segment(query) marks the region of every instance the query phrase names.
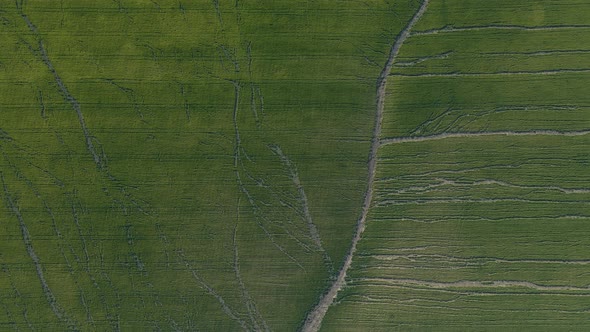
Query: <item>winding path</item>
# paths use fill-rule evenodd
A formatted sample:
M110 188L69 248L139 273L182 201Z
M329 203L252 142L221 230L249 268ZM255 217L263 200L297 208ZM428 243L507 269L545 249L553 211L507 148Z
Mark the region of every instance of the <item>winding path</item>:
M307 316L301 331L305 332L318 331L327 312L336 297L338 292L345 283L347 272L351 265L353 256L356 250L357 245L364 231L366 222L373 196L373 190L376 171L377 152L381 144L380 138L386 93L387 78L391 72L392 67L401 47L405 41L410 35L413 28L426 11L430 0L423 0L419 8L412 18L396 38L392 46L387 60L377 80L377 89L375 123L373 132L370 152L368 162L368 175L367 188L364 197L364 201L361 214L357 222L356 229L350 248L345 258L344 263L337 276L327 292L322 297L314 309Z

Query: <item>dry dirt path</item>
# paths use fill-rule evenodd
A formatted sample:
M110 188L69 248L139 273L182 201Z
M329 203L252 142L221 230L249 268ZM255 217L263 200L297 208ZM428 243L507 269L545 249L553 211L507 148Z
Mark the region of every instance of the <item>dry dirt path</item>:
M364 197L364 201L361 214L357 222L355 233L352 239L350 248L345 258L343 266L339 271L336 278L326 293L321 298L319 302L313 310L307 316L301 331L305 332L318 331L329 308L332 304L338 292L345 283L347 272L351 265L353 256L356 250L357 245L365 228L365 224L373 196L373 191L376 168L377 153L381 143L380 139L386 92L386 88L387 80L400 49L404 42L410 35L413 28L426 11L430 0L424 0L412 18L396 38L392 46L387 60L377 80L377 88L375 121L370 152L368 160L368 173L367 188Z

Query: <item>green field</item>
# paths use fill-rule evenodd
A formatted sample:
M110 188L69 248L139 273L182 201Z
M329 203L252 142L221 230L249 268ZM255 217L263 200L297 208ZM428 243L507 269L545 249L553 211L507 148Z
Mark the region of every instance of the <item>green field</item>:
M583 1L530 1L525 3L509 1L431 1L427 11L404 44L391 73L378 157L373 204L344 288L324 321L324 330L414 330L418 331L587 330L590 316L587 301L590 291L588 244L590 213L590 107L588 90L590 61L590 50L584 49L590 34L588 4Z
M486 1L476 0L384 1L222 0L0 1L0 330L163 331L314 331L346 331L585 330L589 328L590 246L590 4L583 0Z

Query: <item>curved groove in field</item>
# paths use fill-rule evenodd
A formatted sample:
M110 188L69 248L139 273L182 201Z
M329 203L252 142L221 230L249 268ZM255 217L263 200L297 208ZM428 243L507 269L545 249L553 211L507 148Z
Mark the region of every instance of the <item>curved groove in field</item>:
M237 239L240 211L240 200L238 197L236 219L236 223L234 229L232 241L234 250L234 260L233 265L234 273L238 282L248 313L249 318L253 325L255 331L270 331L267 324L262 316L258 310L254 301L251 297L245 285L241 276L239 258L239 253Z
M343 266L338 272L338 276L316 306L308 315L305 320L301 330L305 332L318 331L325 316L329 308L332 304L339 291L345 283L347 272L351 265L353 256L356 250L357 244L361 238L372 201L374 183L376 172L377 153L381 143L380 137L385 103L387 80L400 49L404 42L410 35L412 29L426 11L430 0L423 0L419 8L407 24L396 38L392 46L387 60L377 80L377 89L376 104L375 123L373 131L371 147L368 162L368 171L367 188L364 197L361 215L357 221L356 228L349 251L345 257Z
M22 301L22 295L14 283L12 274L10 273L10 269L4 263L1 270L3 274L6 274L6 278L2 280L8 280L13 294L15 294L11 298L12 302L21 310L23 319L30 331L35 331L35 329L31 323L28 318L28 308L27 303ZM4 294L8 294L8 289L6 289Z
M34 35L38 42L39 49L43 62L52 74L61 92L72 107L76 111L79 122L83 132L87 149L92 156L95 164L101 170L106 168L105 162L98 152L92 141L97 139L91 135L88 129L79 103L71 94L55 69L48 55L39 33L35 25L30 20L28 17L17 5L21 16L26 23L30 30Z
M36 27L23 11L22 6L17 3L17 11L26 24L38 43L38 50L42 61L52 74L61 94L76 112L78 120L84 136L87 151L91 154L93 161L97 168L109 181L113 182L116 188L120 190L121 199L117 199L113 198L113 203L120 206L126 218L128 218L129 212L129 207L135 208L143 214L148 214L142 207L125 189L125 185L121 184L114 176L110 174L107 168L107 158L96 137L93 136L87 126L81 109L81 105L69 91L53 65L49 57L41 36ZM130 230L132 226L128 222L126 226L128 243L130 247L130 254L135 262L139 271L146 275L145 266L135 251L135 245ZM113 330L120 330L119 315L113 316L107 312L107 318L113 326ZM113 286L111 281L103 270L103 277ZM144 303L144 298L141 294L141 302ZM96 287L96 281L92 280ZM101 291L99 296L103 297ZM120 300L118 294L116 299ZM31 51L36 54L34 50Z
M249 328L245 321L241 319L237 313L226 303L219 293L218 293L206 282L204 280L186 259L182 253L178 253L187 268L191 273L193 277L199 284L202 288L206 290L208 294L212 296L218 301L221 306L221 308L225 314L240 325L244 331L248 331Z
M301 203L303 212L303 216L307 224L310 235L318 250L322 253L325 265L331 275L333 271L333 264L331 259L326 250L324 249L319 232L312 218L310 213L306 194L299 177L297 169L290 159L286 156L278 145L271 145L270 147L271 151L279 157L287 170L291 179L299 194L299 200Z
M48 215L51 221L52 228L54 233L58 239L57 245L59 249L62 258L66 264L69 273L73 275L75 271L70 261L67 257L64 248L68 247L73 254L74 249L63 236L57 225L56 218L46 199L41 193L37 186L28 177L23 174L17 166L10 161L7 154L4 150L4 147L0 145L0 151L6 161L16 174L18 179L22 180L37 198L42 202L44 210ZM84 269L89 277L93 285L97 291L97 295L107 314L107 318L112 325L117 326L113 320L106 302L105 296L98 284L94 275L90 270L90 262L85 239L80 232L80 226L78 220L77 212L73 211L74 215L74 221L78 230L79 235L83 245L86 262L85 261ZM90 309L86 304L85 307L88 320L95 328ZM54 176L46 170L40 167L34 165L28 160L28 165L33 166L53 178ZM81 302L85 303L83 290L76 281L77 288L80 293ZM56 184L63 188L65 185L60 179L54 178L59 182ZM72 208L75 209L73 201Z
M0 171L0 180L2 184L7 206L15 215L19 223L19 227L21 231L23 241L27 252L35 267L36 273L42 288L42 290L51 309L55 316L61 321L67 324L68 328L75 330L78 330L77 324L68 317L64 310L59 304L45 278L42 265L33 247L31 237L23 217L19 209L13 200L8 190L3 174Z
M238 122L238 115L240 92L240 86L238 82L233 82L235 96L234 100L233 117L234 132L235 136L234 151L234 170L239 189L247 197L250 204L256 214L260 213L254 199L242 181L240 170L241 165L243 168L240 151L242 150L241 144L241 140ZM294 257L282 246L277 242L275 237L262 222L258 221L257 224L262 230L273 245L276 248L284 254L294 263L303 270L306 270L301 263ZM296 239L293 235L290 237Z
M531 131L503 131L481 132L445 133L427 136L404 137L390 138L386 138L381 140L382 145L396 144L416 142L420 142L445 139L450 138L465 138L489 136L562 136L567 137L584 136L590 134L590 130L568 131L542 130L535 130Z

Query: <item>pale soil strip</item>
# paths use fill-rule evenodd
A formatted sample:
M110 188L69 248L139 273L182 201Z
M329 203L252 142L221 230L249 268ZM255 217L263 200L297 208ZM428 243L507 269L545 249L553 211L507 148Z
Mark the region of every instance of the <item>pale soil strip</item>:
M298 172L295 166L278 145L273 145L269 147L281 160L288 171L291 179L298 192L303 211L304 218L307 224L310 235L318 250L323 254L324 262L332 274L332 261L330 257L323 247L319 232L312 218L310 213L306 194L299 177Z
M487 72L469 73L454 72L446 73L433 73L411 74L403 74L399 73L391 74L391 76L402 77L470 77L493 76L508 76L531 75L555 75L567 73L589 73L590 69L553 69L555 70L532 71L507 71L493 72L485 73Z
M583 54L590 53L590 50L580 49L573 49L569 50L545 50L541 51L523 52L485 52L479 53L483 55L496 56L512 56L516 55L533 56L540 56L560 54Z
M440 28L421 31L416 31L411 33L412 36L431 35L441 33L459 32L470 31L493 30L513 30L536 31L552 31L561 30L582 29L586 29L590 28L590 25L566 25L544 26L536 26L530 27L518 25L486 25L484 26L466 26L462 27L446 26Z
M590 193L590 189L582 188L565 188L557 186L534 186L518 185L502 181L494 180L487 180L477 181L469 183L462 183L450 180L445 179L441 179L442 182L441 185L447 185L460 187L469 186L495 185L506 187L522 189L540 190L549 190L560 191L566 194L585 194Z
M376 180L378 182L396 182L400 180L406 181L411 180L420 179L424 177L441 175L442 174L463 174L477 172L483 170L489 170L500 171L514 169L519 169L523 164L516 163L511 165L505 164L495 164L487 166L480 166L468 167L457 169L446 169L433 171L429 171L420 173L412 174L399 175L395 176L387 177Z
M447 52L432 56L428 56L422 57L412 61L402 62L398 62L394 64L394 66L399 67L410 67L421 63L430 60L439 60L448 58L449 56L453 54L453 51L449 51Z
M29 19L27 15L22 12L19 7L20 15L26 23L30 30L38 41L39 50L42 59L44 63L53 75L56 82L61 92L69 103L71 104L72 108L76 111L78 119L84 135L87 149L91 154L96 165L100 169L104 169L106 165L100 156L93 142L94 137L90 133L86 125L82 111L79 102L72 96L67 88L58 74L49 58L41 37L36 27Z
M375 297L356 295L350 300L358 304L364 305L379 304L393 304L404 307L415 308L424 311L430 311L433 309L455 312L459 315L463 314L465 310L472 307L460 306L449 306L448 304L455 303L461 297L457 296L450 300L445 300L422 298L415 298L404 300L398 300L387 297ZM572 314L587 315L590 311L585 309L579 310L565 310L538 308L535 308L534 311L538 313L545 312L551 313ZM482 308L478 308L478 312L504 313L525 312L531 312L531 309L520 309L508 308L504 309ZM561 296L564 294L552 293L541 294L544 295L557 295ZM429 303L441 303L441 305L435 305ZM535 296L541 295L540 293L536 292ZM410 325L410 328L415 328L415 325ZM517 295L524 295L522 292ZM497 293L497 295L501 295L503 293ZM399 329L401 325L397 325ZM485 294L490 296L490 293ZM513 292L511 295L515 295ZM443 306L442 304L447 304Z
M435 178L439 183L424 185L426 186L412 186L389 192L382 196L386 196L409 193L424 193L431 192L437 188L447 186L459 187L482 186L497 185L497 186L521 189L538 190L548 190L559 191L566 194L583 194L590 193L590 189L584 188L565 188L557 186L551 186L519 185L502 181L490 179L480 180L482 181L463 182L459 182L452 180L441 178Z
M369 257L384 261L406 260L411 262L415 262L418 260L427 260L434 263L439 262L442 260L453 262L459 262L474 265L478 265L492 263L521 264L521 263L540 264L550 264L573 265L590 265L590 260L559 260L537 259L508 259L492 257L460 257L436 254L419 254L399 255L391 254L393 255L380 254L378 255L372 255Z
M502 131L480 132L445 133L426 136L407 137L387 138L381 140L381 145L397 144L404 143L421 142L451 138L466 138L490 136L560 136L567 137L584 136L590 134L590 130L570 131L540 130L535 130L531 131Z
M78 330L77 324L68 317L57 301L45 278L42 265L34 249L29 231L20 212L8 190L3 174L0 172L0 177L3 187L4 194L8 207L15 215L18 221L22 236L27 252L35 267L36 273L47 301L50 306L52 311L58 319L66 323L70 329Z
M544 215L546 216L530 217L525 217L521 216L500 218L485 218L481 217L465 218L424 218L420 219L416 218L399 217L385 218L374 218L374 220L379 221L397 221L406 222L429 223L454 222L460 222L467 221L471 222L486 221L492 221L494 222L511 220L509 221L522 220L530 220L549 219L558 220L562 219L569 220L586 220L590 219L590 216L578 215Z
M380 138L386 92L386 84L395 60L401 47L410 34L413 27L420 19L425 12L429 4L429 0L424 0L412 18L396 38L390 50L389 56L381 73L377 80L377 89L376 104L375 123L368 163L368 170L367 189L364 196L364 201L361 214L357 222L356 229L349 251L344 259L344 263L337 276L327 292L321 297L319 302L315 308L308 314L301 330L305 332L318 331L325 316L329 308L332 304L338 292L344 285L348 269L350 268L357 244L364 230L367 217L372 202L374 182L376 170L377 153L381 143Z
M518 287L522 287L532 289L539 291L590 291L590 287L580 287L565 285L541 285L526 281L497 280L493 281L470 281L464 280L452 282L440 282L411 279L398 279L376 278L364 278L357 281L361 281L405 285L414 285L437 289L458 288L495 288Z
M540 204L541 203L550 204L554 203L567 204L582 204L587 205L589 201L585 200L572 201L546 200L539 199L539 200L519 198L484 198L480 199L458 198L447 199L431 198L426 199L409 200L403 199L393 200L393 199L381 201L375 204L378 207L397 205L416 204L442 204L465 203L484 203L488 204L492 203L511 202Z

